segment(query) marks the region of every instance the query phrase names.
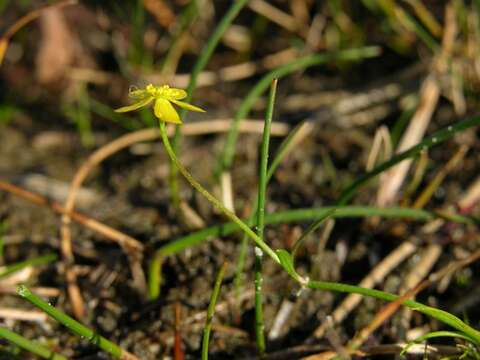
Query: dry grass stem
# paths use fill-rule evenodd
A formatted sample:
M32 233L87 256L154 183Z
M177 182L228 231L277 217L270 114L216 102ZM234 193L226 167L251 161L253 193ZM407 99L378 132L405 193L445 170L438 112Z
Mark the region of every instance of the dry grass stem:
M440 88L438 83L434 76L430 75L425 80L420 91L420 103L418 108L411 120L407 129L401 139L396 152L399 153L420 142L429 124L434 110L438 102L440 94ZM378 206L384 207L393 203L411 165L411 160L406 160L381 175L379 189L377 196L377 202Z
M392 145L391 141L390 134L387 127L382 125L376 130L373 141L371 149L367 160L366 167L367 172L371 171L375 165L376 161L380 158L382 145L383 145L383 160L386 161L391 157L392 153Z
M0 308L0 318L6 320L26 321L33 322L45 322L48 320L48 316L46 313L39 311L33 311L23 310L11 308Z
M274 6L263 0L251 0L248 4L251 10L263 16L287 30L295 33L298 29L298 25L296 19L291 15L286 13Z

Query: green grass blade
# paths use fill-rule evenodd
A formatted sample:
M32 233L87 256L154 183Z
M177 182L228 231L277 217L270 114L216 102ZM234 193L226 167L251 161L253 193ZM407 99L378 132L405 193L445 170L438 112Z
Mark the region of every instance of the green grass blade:
M376 47L364 47L362 48L351 49L328 53L311 55L300 58L277 68L264 75L250 91L244 99L235 115L222 152L220 156L219 173L223 172L229 169L233 162L238 135L240 122L247 116L255 102L267 89L275 78L279 79L296 71L305 69L312 66L324 64L333 61L342 61L347 60L354 61L377 56L380 52L380 48Z
M470 338L476 345L480 345L480 332L474 329L460 319L456 316L446 311L421 304L420 305L412 308L414 310L422 313L438 320L458 330Z
M307 237L311 234L329 218L333 216L336 211L336 208L334 208L324 214L309 227L300 237L295 243L292 249L292 258L294 258L299 248L303 243Z
M414 32L423 43L434 53L438 52L441 48L439 44L431 34L412 16L406 12L404 12L406 23L410 28L410 30Z
M283 160L297 144L299 139L303 137L303 132L311 130L311 124L308 120L302 122L295 127L282 142L279 146L277 151L272 161L271 162L267 172L267 184L273 176L273 175L280 164Z
M154 260L150 262L149 266L148 277L148 284L149 298L152 300L159 298L162 281L162 268L164 256L161 253L157 252L154 257Z
M107 352L116 358L120 358L124 351L117 345L96 333L92 330L62 312L41 299L41 298L32 293L25 285L20 285L17 289L18 295L25 299L57 321L69 329L70 331L79 336L86 339L103 350Z
M52 360L67 360L67 358L61 355L56 353L45 347L35 342L30 341L22 336L3 327L0 327L0 337L14 344L19 347L36 355L42 358Z
M187 90L187 97L183 101L189 103L192 101L193 92L196 87L198 76L207 64L224 33L241 10L249 0L234 0L230 7L224 15L212 34L209 38L207 43L201 52L190 74L190 78ZM181 127L178 125L172 145L176 145L177 140L181 134ZM185 116L186 110L180 109L179 113L181 120Z
M418 106L418 101L414 101L416 102L410 106L403 111L398 118L392 128L391 133L391 139L393 148L396 148L405 129L407 125L410 121Z
M341 206L339 207L306 208L268 214L265 217L265 224L275 224L296 222L300 222L315 219L324 216L333 209L337 209L332 216L334 218L362 217L377 216L385 218L399 218L426 221L436 218L436 214L425 210L395 207L387 208L380 208L365 206ZM163 256L168 256L179 252L190 246L196 245L202 242L211 236L226 236L241 229L234 223L231 222L209 227L187 235L173 241L159 248L157 252ZM463 216L458 215L455 219L461 223L472 224L471 219Z
M56 261L58 257L57 255L52 253L42 256L30 259L6 266L0 273L0 279L6 277L27 267L32 266L36 266L45 265Z
M212 325L215 308L220 291L221 286L225 271L228 263L224 262L218 273L215 281L214 288L211 295L210 301L207 312L207 316L205 325L203 333L202 344L202 351L201 349L202 356L202 360L208 360L209 345L209 341Z
M335 208L335 212L331 215L334 218L363 217L376 216L385 218L410 219L420 221L428 221L438 217L446 218L444 214L438 214L421 209L402 208L398 207L384 208L380 208L364 206L341 206L337 207L306 208L268 214L265 217L265 224L275 224L308 221L324 217ZM151 298L155 298L152 294L158 294L160 283L160 270L164 257L175 254L191 246L197 245L205 241L210 237L228 236L232 233L240 230L239 226L233 222L229 222L200 230L174 240L161 247L156 251L151 263L148 276L150 293ZM464 224L475 224L476 222L470 218L459 215L448 215L448 220Z
M471 327L462 321L457 317L445 311L430 307L412 300L407 300L402 303L403 305L436 319L458 330L467 336L478 345L480 344L480 332ZM352 293L375 298L387 301L395 301L400 296L374 289L369 289L341 283L316 281L309 281L305 286L311 289L332 291L346 293Z
M450 331L435 331L426 334L422 336L420 336L414 340L409 342L400 353L401 356L404 356L413 345L424 342L427 340L435 338L444 337L460 338L469 342L475 343L475 340L461 333L454 332Z

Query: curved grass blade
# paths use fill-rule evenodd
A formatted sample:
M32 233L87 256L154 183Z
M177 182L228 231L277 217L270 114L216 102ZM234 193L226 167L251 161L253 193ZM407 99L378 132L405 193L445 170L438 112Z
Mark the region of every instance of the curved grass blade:
M445 311L427 306L418 302L411 300L406 300L401 304L414 310L436 319L454 328L470 338L475 344L480 345L480 332L471 327L455 316ZM387 301L395 301L400 296L374 289L369 289L347 284L331 282L315 281L309 281L305 286L312 289L332 291L346 293L352 293L375 298Z
M317 220L312 224L310 226L300 237L295 243L292 249L292 258L295 258L296 253L301 245L302 245L306 238L322 225L325 221L334 215L337 209L333 208L324 214Z

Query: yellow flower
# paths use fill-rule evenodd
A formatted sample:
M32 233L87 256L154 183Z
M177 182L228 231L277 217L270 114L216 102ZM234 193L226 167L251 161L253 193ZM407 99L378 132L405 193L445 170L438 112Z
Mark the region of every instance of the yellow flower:
M172 103L182 108L192 111L205 112L205 110L187 103L179 100L186 98L187 94L183 89L171 88L167 85L157 86L150 84L144 89L131 88L129 91L129 96L134 99L139 101L129 106L122 107L114 111L119 112L127 112L135 110L148 105L155 100L154 107L154 115L162 121L181 124L182 122Z

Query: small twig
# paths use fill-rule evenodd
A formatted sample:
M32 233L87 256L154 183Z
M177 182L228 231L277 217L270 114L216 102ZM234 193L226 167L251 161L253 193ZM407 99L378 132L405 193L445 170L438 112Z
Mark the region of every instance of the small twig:
M325 336L329 342L332 347L338 355L341 360L349 360L351 359L350 355L347 350L342 344L340 337L338 333L334 328L334 324L333 320L331 316L327 316L326 321L327 327Z
M175 302L175 325L174 346L174 360L183 360L185 356L184 355L182 344L181 321L181 306L179 302Z
M458 205L461 213L467 213L472 211L475 206L480 203L480 176L467 188L466 192L459 202Z
M32 287L31 290L40 296L52 298L61 296L61 292L59 289L50 287ZM0 294L16 294L17 287L18 283L14 284L5 286L2 283L0 286Z
M280 307L275 316L270 330L268 334L268 338L270 341L275 340L280 337L281 331L287 321L288 321L294 307L294 303L288 299L284 299L281 304Z
M428 275L440 256L442 252L442 247L437 244L429 244L426 248L422 253L420 258L405 277L402 286L400 290L400 294L407 293L409 289L413 289ZM412 311L407 308L402 310L401 320L407 330L409 328L407 324L409 324L412 315Z
M143 244L139 241L131 237L96 220L73 210L70 214L73 220L86 227L102 235L106 238L118 243L121 247L129 249L139 252L143 251ZM50 201L46 198L38 194L28 191L10 183L6 182L0 180L0 190L3 190L29 201L37 205L49 208L59 214L65 214L68 212L59 203Z
M392 154L392 146L390 134L386 126L382 125L376 130L369 155L367 160L366 167L366 172L370 171L374 168L376 160L380 158L381 154L381 148L383 144L383 159L389 159Z

